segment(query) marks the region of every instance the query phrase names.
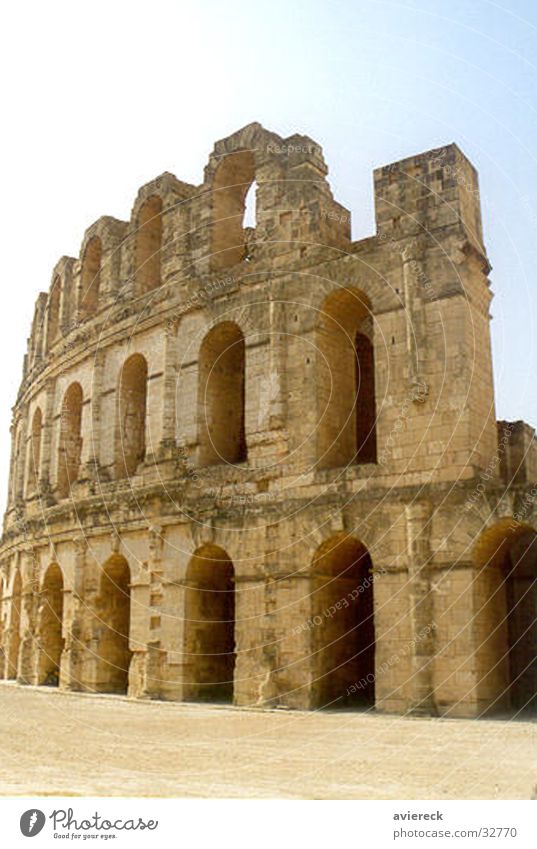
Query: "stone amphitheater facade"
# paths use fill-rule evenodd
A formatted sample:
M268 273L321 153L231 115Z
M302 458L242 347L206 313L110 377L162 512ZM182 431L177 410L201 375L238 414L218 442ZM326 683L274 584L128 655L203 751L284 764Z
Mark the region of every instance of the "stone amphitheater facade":
M102 216L86 231L78 258L62 257L54 268L49 292L39 294L13 418L9 496L0 551L0 673L8 680L86 692L128 693L131 697L296 708L375 706L377 710L459 716L524 709L535 704L537 464L533 430L523 422L496 422L489 331L491 298L476 171L454 143L374 171L376 235L352 242L349 212L333 199L320 146L304 135L281 138L255 122L214 145L200 185L188 185L167 172L140 189L128 222ZM255 193L255 227L244 226L247 193Z

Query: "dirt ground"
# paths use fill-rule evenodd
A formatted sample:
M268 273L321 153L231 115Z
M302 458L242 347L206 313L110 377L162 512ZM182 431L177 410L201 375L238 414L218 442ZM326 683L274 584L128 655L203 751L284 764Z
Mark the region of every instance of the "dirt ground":
M480 798L529 799L537 782L537 724L529 722L422 719L354 713L265 712L224 707L155 702L138 702L111 696L77 695L1 682L0 687L0 731L2 747L0 762L0 794L5 795L89 795L338 799L475 799Z

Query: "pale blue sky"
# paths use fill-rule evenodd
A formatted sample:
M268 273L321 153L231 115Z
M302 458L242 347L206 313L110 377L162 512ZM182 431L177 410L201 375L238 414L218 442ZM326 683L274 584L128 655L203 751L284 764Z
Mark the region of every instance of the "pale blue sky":
M7 480L9 411L20 379L22 358L38 291L48 289L52 266L62 254L77 254L85 228L103 213L127 218L138 187L166 169L189 182L199 183L213 142L255 119L284 136L298 131L310 135L323 146L335 197L352 210L354 239L373 234L372 168L455 140L479 170L486 242L493 268L493 336L498 417L537 422L536 274L537 252L537 2L523 1L357 0L272 0L225 0L129 2L50 0L46 3L23 1L2 12L0 67L9 86L3 97L4 136L2 230L4 237L4 308L0 315L0 332L4 347L4 384L0 413L0 475Z

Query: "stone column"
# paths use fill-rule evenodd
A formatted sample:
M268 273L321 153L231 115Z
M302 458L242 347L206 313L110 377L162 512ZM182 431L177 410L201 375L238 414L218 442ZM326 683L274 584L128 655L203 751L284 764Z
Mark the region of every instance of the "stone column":
M49 378L46 383L46 395L44 417L42 431L41 444L40 492L45 497L51 493L51 470L54 459L52 458L53 428L55 419L54 414L55 390L56 382L54 378Z
M146 660L146 674L144 695L150 698L161 695L164 653L162 646L161 623L161 614L164 601L164 566L162 560L164 544L164 529L159 526L151 526L149 530L149 577L150 581L149 592L149 608L146 614L149 618L148 627L148 636Z
M425 380L422 359L423 353L426 343L426 332L424 308L421 295L421 282L425 274L423 267L423 248L418 240L413 240L404 249L402 253L405 314L406 320L406 343L409 368L409 380L412 396L417 395L422 400L428 393L428 388Z
M9 559L6 559L0 566L0 586L1 590L0 603L0 679L6 678L7 674L8 638L8 630L5 626L7 621L6 610L6 599L8 596L8 587Z
M176 382L177 342L177 325L175 321L166 322L165 337L164 370L162 389L162 398L161 407L162 411L161 432L161 438L158 451L159 459L168 459L176 446L175 431L175 404Z
M287 410L286 399L286 357L287 339L285 335L286 326L285 324L286 304L282 303L271 298L269 305L269 342L270 360L269 371L268 414L266 418L266 427L271 430L285 427Z
M17 432L16 423L13 422L10 429L11 441L11 452L10 459L9 480L8 489L7 508L8 510L15 506L16 496L15 488L16 490L17 458L16 454L17 448ZM22 439L19 443L19 448L22 443Z
M412 692L410 710L413 714L436 715L433 686L433 671L435 647L434 633L435 629L433 601L431 590L430 563L431 558L430 541L430 525L431 511L428 504L417 502L406 506L407 549L408 563L408 580L411 628L411 641L410 645L412 676L411 684Z
M82 456L81 460L82 468L81 479L95 481L99 480L100 459L101 425L102 393L105 355L103 351L99 349L94 358L91 389L91 403L89 409L85 408L83 413L82 448Z
M87 541L82 537L76 537L74 541L75 552L74 585L71 591L64 589L64 645L61 659L59 688L77 691L83 688L80 685L85 647L81 639L82 629L83 583L85 568Z
M66 630L64 651L62 658L62 675L61 686L71 690L94 692L96 688L98 660L99 638L95 616L99 585L97 570L87 556L88 545L85 537L79 537L74 540L75 548L75 567L74 584L71 601L71 621Z
M43 356L45 321L46 317L46 306L48 297L47 293L41 292L38 296L35 307L31 333L30 348L30 367L33 367L42 360Z
M37 610L39 583L38 572L39 564L33 549L24 553L23 558L23 565L21 572L23 578L20 627L21 639L19 651L17 675L17 682L21 684L37 684L36 673L37 656L39 648L36 637L37 629Z
M163 529L159 526L150 526L148 530L149 557L140 570L136 581L131 583L131 613L130 634L132 657L129 672L129 696L140 698L155 698L160 695L161 685L161 663L162 659L161 638L161 611L163 600L163 571L162 567Z
M260 656L263 672L263 676L259 683L257 706L274 707L280 705L280 683L278 677L278 670L280 663L278 647L277 580L271 575L266 577L264 585L264 619L262 631L262 643Z
M314 701L312 674L312 634L308 624L311 612L311 576L309 568L298 571L294 565L295 559L292 554L282 552L277 525L267 526L263 602L264 614L260 624L261 645L257 653L258 705L281 706L298 709L309 709Z
M14 457L14 466L13 470L14 480L14 500L16 506L21 506L24 499L24 484L26 468L27 450L28 420L28 405L26 404L21 410L19 434L19 455Z

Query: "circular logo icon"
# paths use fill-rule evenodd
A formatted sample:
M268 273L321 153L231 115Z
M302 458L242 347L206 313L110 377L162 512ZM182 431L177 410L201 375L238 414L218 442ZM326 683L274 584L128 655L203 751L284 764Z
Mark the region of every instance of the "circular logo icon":
M46 819L45 815L40 809L29 809L23 813L20 819L20 828L23 835L27 837L32 837L38 834L44 827Z

